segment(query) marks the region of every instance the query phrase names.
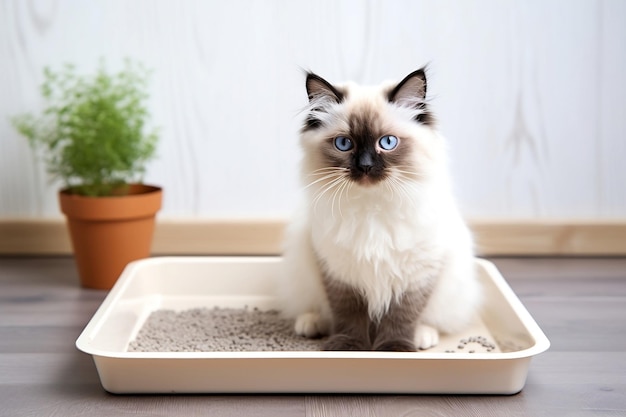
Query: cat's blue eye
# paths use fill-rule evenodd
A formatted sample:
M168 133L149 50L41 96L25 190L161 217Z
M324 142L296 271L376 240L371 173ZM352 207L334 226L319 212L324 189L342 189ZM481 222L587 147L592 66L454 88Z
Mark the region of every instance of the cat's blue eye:
M390 135L382 136L379 140L379 144L382 149L387 151L392 150L398 145L398 138L394 136Z
M351 139L347 137L343 136L339 136L334 139L334 144L337 149L343 152L350 151L353 147L353 143Z

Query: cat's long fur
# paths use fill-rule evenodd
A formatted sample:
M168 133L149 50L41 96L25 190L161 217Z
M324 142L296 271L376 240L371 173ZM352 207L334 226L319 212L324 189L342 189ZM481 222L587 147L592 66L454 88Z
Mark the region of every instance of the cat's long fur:
M453 198L447 165L445 140L434 127L434 120L426 103L426 78L424 70L417 70L399 83L387 83L374 87L365 87L354 84L334 85L309 72L307 79L309 105L301 139L304 156L301 175L305 188L303 201L287 232L284 249L284 275L280 287L283 297L283 312L295 320L295 332L310 337L331 333L346 333L340 341L326 346L330 349L359 349L408 350L430 348L438 343L439 333L459 332L471 320L480 301L480 291L474 275L472 239ZM340 152L332 143L337 136L353 137L354 149L349 152ZM399 321L407 322L407 329L394 331L415 344L388 342L385 338L398 339L398 334L387 336L387 327L396 328ZM385 135L393 135L399 139L398 147L390 151L382 150L376 140ZM368 173L361 172L363 160L377 159ZM367 339L353 345L346 341L352 338ZM349 324L364 319L370 324Z

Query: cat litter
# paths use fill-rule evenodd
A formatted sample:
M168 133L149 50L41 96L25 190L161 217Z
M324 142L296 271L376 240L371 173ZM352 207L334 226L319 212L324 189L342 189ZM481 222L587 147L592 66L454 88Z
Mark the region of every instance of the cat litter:
M146 321L135 340L129 344L129 351L140 352L204 352L217 351L226 352L249 351L313 351L321 349L322 339L309 339L299 336L292 331L293 325L292 321L281 318L277 310L262 311L257 308L246 308L240 309L215 307L215 308L192 309L179 312L171 310L161 310L153 312Z
M152 313L145 322L135 339L129 345L129 352L217 352L272 351L319 351L325 339L310 339L297 335L293 330L293 321L282 318L277 310L262 311L257 308L244 308L240 309L215 307L180 311L168 310L159 310ZM436 352L456 353L448 346L458 343L458 349L470 348L467 353L501 352L499 348L487 338L482 336L460 336L443 336L441 344L427 351ZM477 329L475 325L463 334L470 334Z
M519 392L524 386L532 358L549 348L548 340L494 266L487 261L476 260L477 275L486 292L484 309L473 325L461 334L442 337L436 348L417 352L320 352L321 340L310 340L293 335L292 322L280 318L274 293L276 276L280 273L282 260L278 257L163 257L140 260L129 264L77 340L77 348L93 357L103 389L113 393L265 393L510 394Z

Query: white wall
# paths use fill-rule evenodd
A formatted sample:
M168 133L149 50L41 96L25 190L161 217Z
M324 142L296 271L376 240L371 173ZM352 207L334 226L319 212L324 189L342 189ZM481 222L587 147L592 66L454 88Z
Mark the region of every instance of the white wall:
M312 1L292 0L226 1L80 0L38 1L0 0L0 218L59 216L55 194L57 186L49 184L42 166L35 161L25 139L12 130L8 116L40 108L39 87L45 65L57 68L64 62L73 62L86 72L95 69L99 57L105 57L111 68L118 68L125 55L140 60L155 70L151 85L153 120L162 132L158 159L150 165L146 180L165 187L164 218L209 217L219 215L265 216L286 214L294 207L298 186L297 179L299 111L306 103L302 68L311 69L328 79L372 83L403 76L426 63L431 65L429 90L443 130L449 140L456 186L463 210L468 217L511 218L562 218L583 217L622 218L626 216L626 2L621 0L429 1Z

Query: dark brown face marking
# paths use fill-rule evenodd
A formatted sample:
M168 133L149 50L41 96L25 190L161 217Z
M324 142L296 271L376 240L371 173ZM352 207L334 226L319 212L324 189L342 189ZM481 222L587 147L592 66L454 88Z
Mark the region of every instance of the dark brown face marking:
M342 152L336 149L334 143L334 138L329 138L327 143L322 148L322 153L326 166L340 167L349 169L349 176L351 180L364 185L374 184L384 180L389 174L389 168L395 166L409 165L411 146L408 139L398 137L399 143L395 149L388 151L382 150L379 145L380 139L386 135L392 135L395 133L385 130L380 116L373 108L364 107L356 110L348 117L348 132L341 135L350 138L353 144L353 148L346 152Z
M385 174L386 163L383 155L377 149L377 142L381 134L377 125L380 124L378 115L369 109L361 112L357 112L351 115L349 119L349 137L354 141L355 146L350 156L350 176L352 180L359 181L365 178L372 182L377 182L384 178Z

